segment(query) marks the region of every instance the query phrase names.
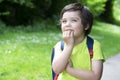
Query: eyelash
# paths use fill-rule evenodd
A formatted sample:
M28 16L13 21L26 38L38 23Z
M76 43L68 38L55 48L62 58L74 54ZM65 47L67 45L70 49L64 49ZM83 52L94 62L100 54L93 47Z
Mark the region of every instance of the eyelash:
M77 22L77 20L72 20L72 22Z
M66 20L61 20L61 23L66 23L68 21ZM77 20L71 20L71 22L77 22Z
M60 21L63 23L68 22L65 20Z

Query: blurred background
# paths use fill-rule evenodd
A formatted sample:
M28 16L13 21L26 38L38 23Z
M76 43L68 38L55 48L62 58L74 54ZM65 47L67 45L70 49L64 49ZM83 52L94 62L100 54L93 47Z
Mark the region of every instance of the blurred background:
M69 3L80 2L84 5L88 6L89 8L92 12L94 16L94 22L92 31L90 35L91 36L96 39L100 41L104 55L106 59L120 53L120 5L120 0L0 0L0 80L50 80L51 78L51 51L54 46L57 42L61 40L61 34L59 22L60 16L60 12L63 7Z

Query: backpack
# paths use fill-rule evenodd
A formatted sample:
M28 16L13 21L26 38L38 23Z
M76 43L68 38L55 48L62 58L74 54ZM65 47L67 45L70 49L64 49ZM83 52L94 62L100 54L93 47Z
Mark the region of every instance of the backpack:
M91 37L87 36L87 42L86 43L89 51L90 59L94 58L93 57L93 47L94 41ZM57 80L58 76L60 75L58 74L56 74L53 70L52 68L52 80ZM51 63L51 65L54 57L54 47L52 50ZM61 50L65 49L64 48L64 41L61 41Z

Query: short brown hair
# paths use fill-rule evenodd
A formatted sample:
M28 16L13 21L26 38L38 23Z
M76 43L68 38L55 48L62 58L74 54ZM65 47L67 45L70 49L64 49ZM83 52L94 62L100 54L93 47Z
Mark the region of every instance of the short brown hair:
M89 29L87 30L86 31L85 35L88 35L91 31L92 26L93 22L93 16L89 9L85 6L84 6L80 3L71 3L73 4L66 5L62 10L60 16L61 19L63 15L63 14L68 11L79 11L80 13L81 22L84 27L88 26L89 24Z

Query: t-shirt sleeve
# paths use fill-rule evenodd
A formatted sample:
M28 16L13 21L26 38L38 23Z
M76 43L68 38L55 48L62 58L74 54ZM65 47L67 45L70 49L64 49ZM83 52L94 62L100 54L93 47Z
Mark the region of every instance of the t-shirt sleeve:
M94 40L93 51L93 59L91 60L103 60L104 62L104 58L103 51L102 51L100 43L96 40Z
M58 42L54 47L54 56L53 61L55 59L60 55L61 51L60 46L60 42Z

